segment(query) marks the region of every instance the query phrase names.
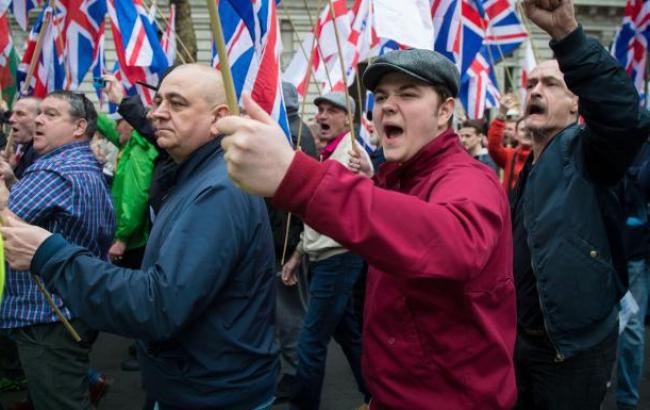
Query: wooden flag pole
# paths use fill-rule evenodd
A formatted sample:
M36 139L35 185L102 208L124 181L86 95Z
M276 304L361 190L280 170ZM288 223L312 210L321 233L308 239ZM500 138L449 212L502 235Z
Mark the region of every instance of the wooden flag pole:
M79 343L82 339L71 324L65 317L61 311L56 305L51 295L50 295L40 277L32 273L32 277L40 291L44 296L52 309L63 325L71 336L75 342Z
M218 9L216 0L207 0L207 4L210 17L211 27L213 36L217 49L220 65L221 66L220 71L222 76L227 102L229 108L230 114L238 116L240 112L235 90L234 83L228 57L225 43Z
M331 16L335 34L342 78L346 99L346 103L348 114L348 118L350 129L350 135L353 149L358 153L359 151L356 140L354 126L352 109L350 101L349 91L347 85L347 78L340 37L336 22L336 18L332 0L328 0L329 2Z
M34 71L40 56L43 44L45 34L53 18L54 12L53 5L53 1L51 0L48 6L51 11L48 19L44 17L39 33L35 47L21 92L21 94L26 95L29 90L31 81L33 77Z

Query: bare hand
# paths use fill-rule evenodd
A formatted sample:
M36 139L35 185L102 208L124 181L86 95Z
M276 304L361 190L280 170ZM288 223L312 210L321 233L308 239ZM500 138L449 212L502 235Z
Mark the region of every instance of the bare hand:
M114 104L119 105L124 97L124 92L123 87L119 80L113 75L109 74L105 74L101 78L107 82L104 91L109 101Z
M5 257L10 266L14 269L20 271L25 271L30 269L32 260L36 252L43 242L52 235L49 231L33 225L28 224L6 209L1 212L3 224L0 230L4 240L4 245Z
M251 97L247 92L242 95L244 108L250 118L231 116L224 117L217 122L215 131L229 135L223 139L222 146L226 152L225 157L230 178L242 189L256 195L269 197L273 196L289 168L295 154L284 133L275 120L266 113Z
M119 240L116 240L109 249L108 254L109 252L109 256L112 261L118 261L122 259L124 254L126 250L126 243L123 242Z
M509 110L513 108L515 105L515 100L512 94L510 93L506 93L508 94L504 94L499 102L499 111L500 115L505 116Z
M347 152L349 156L348 164L348 168L352 171L358 174L362 174L367 176L371 178L373 175L373 170L371 164L367 160L366 156L355 150L351 150Z
M524 0L524 6L527 17L545 31L555 40L561 40L576 29L579 26L575 17L574 6L572 0Z
M282 266L281 277L283 283L287 286L295 286L298 282L297 275L296 275L298 267L300 266L300 255L296 252L294 252L289 260Z

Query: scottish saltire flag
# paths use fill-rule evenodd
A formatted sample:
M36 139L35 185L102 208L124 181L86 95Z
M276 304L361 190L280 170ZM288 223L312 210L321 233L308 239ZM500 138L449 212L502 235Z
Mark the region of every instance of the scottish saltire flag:
M21 93L26 90L26 94L42 97L55 90L65 89L66 79L65 55L64 32L65 16L60 8L47 6L41 12L33 26L28 38L26 50L19 66L18 76ZM46 21L48 22L47 29L43 35L43 45L29 85L25 86L27 72L34 53L38 36L42 25Z
M12 0L11 10L17 22L22 29L26 31L28 28L28 19L29 11L38 6L40 6L41 2L40 0Z
M108 8L122 80L127 90L134 86L145 104L150 105L153 97L153 91L148 88L136 83L137 80L149 84L156 85L159 77L168 67L167 59L159 41L155 30L143 6L142 0L108 0Z
M490 65L487 47L483 47L470 66L462 82L459 92L460 98L467 115L471 119L475 119L482 118L485 110L497 106L500 99L500 95L494 73L492 63Z
M176 41L175 18L175 5L171 3L169 16L166 28L161 39L161 45L164 52L167 58L168 64L170 66L175 64L176 56Z
M221 0L218 4L229 61L237 96L239 100L243 91L249 92L254 100L267 112L276 119L285 132L289 136L289 126L281 88L280 69L281 41L275 0ZM216 49L213 43L213 66L219 68L219 61Z
M18 60L12 40L9 23L8 14L6 10L0 14L0 88L3 98L9 107L11 109L17 90L17 70Z
M617 32L612 46L611 53L626 70L633 80L641 98L642 105L645 105L646 95L645 82L646 84L646 69L648 48L648 44L650 40L650 1L646 0L628 0L625 8L622 26Z

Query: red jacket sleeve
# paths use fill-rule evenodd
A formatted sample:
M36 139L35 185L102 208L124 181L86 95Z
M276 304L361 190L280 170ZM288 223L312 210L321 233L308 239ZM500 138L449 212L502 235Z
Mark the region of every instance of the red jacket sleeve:
M505 126L505 122L499 118L493 120L488 130L488 152L496 164L501 168L506 168L508 160L508 151L510 148L503 147L502 142Z
M476 178L476 171L487 174L488 170L473 168L469 174L466 167L450 167L436 184L427 201L411 195L376 187L370 179L357 176L338 163L331 161L319 163L299 152L295 157L273 200L274 205L295 212L311 227L343 244L348 249L366 259L368 263L385 272L411 278L420 277L441 278L451 280L467 280L482 269L488 261L504 232L510 230L509 211L506 198L496 178L491 175L485 178Z

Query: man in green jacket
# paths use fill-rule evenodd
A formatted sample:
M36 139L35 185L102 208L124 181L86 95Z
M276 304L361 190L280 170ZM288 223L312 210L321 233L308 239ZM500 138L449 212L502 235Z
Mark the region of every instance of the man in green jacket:
M151 182L154 161L158 154L156 148L123 120L115 121L104 114L99 113L97 123L99 132L120 149L116 169L113 180L111 190L116 219L116 230L113 244L109 250L109 255L116 265L135 269L139 268L147 240L149 228L149 219L147 214L149 189Z

